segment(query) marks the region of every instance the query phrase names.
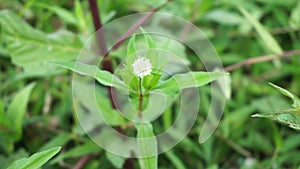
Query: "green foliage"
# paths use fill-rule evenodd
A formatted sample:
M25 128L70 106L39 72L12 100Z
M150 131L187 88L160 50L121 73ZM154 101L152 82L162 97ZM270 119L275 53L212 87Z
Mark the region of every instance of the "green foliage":
M39 168L55 155L61 150L61 147L56 147L54 148L48 149L48 150L36 153L31 156L30 157L21 159L14 162L6 169L34 169Z
M152 123L142 123L140 124L136 124L137 132L138 144L140 148L141 153L143 157L142 159L141 157L141 168L144 169L156 169L158 168L157 164L158 160L157 150L158 152L157 142L155 136L153 132L153 128L151 124Z
M211 72L213 73L205 72L188 72L190 73L181 74L177 74L172 77L169 79L163 82L156 87L156 89L160 89L164 92L168 94L171 93L175 93L179 92L179 89L182 89L194 87L199 87L209 83L225 75L229 75L228 74L217 72Z
M259 117L270 118L277 121L287 125L292 128L295 129L300 130L300 99L295 95L287 90L280 87L271 83L269 84L278 90L283 94L291 99L292 99L293 102L292 107L294 107L294 109L286 110L281 110L283 111L279 113L267 114L256 114L251 117Z
M29 101L29 97L32 90L35 85L36 84L32 83L27 86L23 89L18 92L13 99L9 105L6 113L2 110L0 113L0 124L1 128L0 132L1 132L0 138L1 142L0 144L2 148L9 152L13 150L13 144L21 139L22 135L22 128L25 112L26 114L26 108Z
M81 42L77 39L75 35L67 31L61 31L51 34L46 34L43 32L30 26L29 24L25 22L12 11L5 10L0 12L0 23L2 31L2 38L4 38L4 42L7 46L7 49L12 59L13 63L21 67L25 70L27 76L39 76L53 74L61 72L56 69L54 65L48 62L55 61L69 61L76 58L81 49Z
M99 69L95 66L91 66L86 64L71 62L54 62L57 64L63 67L73 71L80 74L88 76L93 77L100 83L103 85L113 87L115 87L121 90L126 92L127 88L126 86L119 78L107 71L101 70Z
M158 11L181 17L192 23L208 37L218 53L224 67L240 62L250 58L260 63L246 62L244 66L229 72L231 83L223 84L222 75L229 79L228 73L203 72L205 68L193 51L179 41L158 35L151 36L145 31L157 27L163 32L179 29L170 24L168 17L151 17L154 21L152 26L139 30L115 51L111 51L109 57L113 61L114 73L101 70L94 66L74 62L87 38L95 32L88 1L61 1L12 0L0 2L0 158L1 168L6 168L16 160L23 159L11 165L25 163L29 159L40 159L45 162L56 150L51 147L63 146L63 151L41 168L73 168L78 162L86 160L83 168L88 169L126 168L124 164L132 163L135 169L142 168L209 168L213 169L222 168L299 168L300 160L299 156L300 138L294 129L299 129L299 100L300 84L299 53L280 59L281 67L275 67L273 63L265 60L260 56L281 53L287 54L300 48L299 39L300 17L300 2L295 0L257 0L251 1L237 0L210 1L178 0L168 3ZM156 150L153 134L157 135L168 129L177 118L181 104L179 100L179 87L199 87L200 109L195 124L186 137L172 150L160 155L158 161L156 156L129 160L106 152L88 138L77 119L72 100L71 80L70 73L60 66L88 77L100 83L95 85L78 84L83 110L99 109L103 118L115 129L122 129L126 136L151 138L140 141L141 151L146 155ZM161 99L151 98L149 92L160 89L166 93L170 104L159 118L150 123L139 126L134 124L121 115L119 111L112 108L105 86L112 86L130 98L132 106L138 105L139 78L132 72L132 64L141 53L136 54L141 49L146 49L142 56L150 59L154 68L151 74L142 79L142 89L145 93L145 110L149 102L157 104ZM97 1L103 26L120 17L135 13L146 12L166 2L167 1L131 1ZM217 129L207 142L199 145L197 138L207 117L207 113L211 108L211 90L207 83L216 80L222 91L228 97L222 119ZM177 65L169 66L174 74L166 75L162 70L169 61L157 56L159 52L156 48L168 51L178 56L177 60L195 71L187 74ZM44 157L26 158L31 154L42 151L47 152ZM186 26L178 35L194 36ZM265 85L270 81L283 87L274 86L280 93ZM94 94L87 91L95 87L97 104L93 104ZM91 124L91 119L82 119L83 124ZM276 121L288 125L293 129L277 124ZM291 99L293 103L289 103L281 93ZM251 118L251 115L273 119ZM118 64L123 65L115 71ZM200 48L206 49L199 43ZM119 25L118 29L125 25ZM136 110L131 114L137 114Z
M238 7L238 8L240 11L247 19L253 26L256 30L259 36L263 42L263 43L266 47L266 49L274 54L281 54L283 51L278 43L271 34L267 31L263 25L249 14L243 7L239 6Z

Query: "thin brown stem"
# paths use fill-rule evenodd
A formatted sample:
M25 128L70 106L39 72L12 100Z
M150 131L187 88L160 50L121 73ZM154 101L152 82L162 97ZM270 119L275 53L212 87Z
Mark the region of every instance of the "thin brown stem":
M89 0L89 5L91 12L94 24L94 27L96 31L97 41L99 45L100 49L99 53L104 57L102 63L102 65L103 69L108 71L113 72L113 68L111 60L108 58L109 50L108 52L104 34L102 30L102 26L100 14L98 7L97 0ZM170 0L158 7L153 9L148 13L139 19L123 36L119 39L117 43L113 48L113 50L117 49L124 41L127 38L131 35L142 25L157 11L162 8L169 2L172 0ZM115 110L117 108L116 104L113 98L115 92L115 88L108 87L107 89L112 106ZM124 166L125 168L129 169L133 169L135 168L132 160L126 160ZM85 156L80 159L80 160L82 164L78 169L82 167L87 162L83 159L88 158ZM120 129L121 131L121 128L117 128Z
M291 57L296 55L300 55L300 49L296 50L294 50L281 53L283 54L277 55L271 54L257 57L244 60L244 61L234 64L224 68L224 71L229 72L244 66L248 66L254 64L262 62L271 61L276 59L285 58Z
M85 155L87 156L83 156L76 164L72 169L80 169L93 157L90 155Z

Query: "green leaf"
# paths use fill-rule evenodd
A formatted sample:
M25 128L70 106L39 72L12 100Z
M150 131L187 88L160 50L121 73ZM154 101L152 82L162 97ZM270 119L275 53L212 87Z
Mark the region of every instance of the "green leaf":
M136 53L135 42L135 35L133 35L130 39L127 47L127 51L126 62L127 68L131 67L131 66L137 57L135 54Z
M178 74L177 74L173 76L169 79L161 83L154 88L155 89L159 89L163 91L163 92L167 94L178 93L180 89L190 88L195 87L199 87L209 83L215 80L229 74L218 72L188 72L190 73Z
M275 39L266 29L263 25L249 14L242 6L238 6L238 8L240 11L253 26L256 30L259 36L262 40L263 41L266 48L268 50L274 54L279 54L283 53L283 51L279 44Z
M283 94L288 97L292 99L293 103L293 104L292 106L297 109L300 109L300 99L295 95L287 90L280 87L271 83L269 83L269 84L278 90Z
M144 88L149 90L150 89L151 89L156 86L159 81L161 77L161 74L156 73L152 73L149 75L145 76L142 80L142 84Z
M13 99L8 108L7 112L7 116L11 122L11 127L16 131L16 135L15 136L14 141L18 141L21 137L22 131L23 118L26 111L26 108L29 100L29 96L32 90L35 85L34 83L31 83L19 92L17 94Z
M61 31L48 35L43 32L32 27L14 13L8 10L4 10L0 12L0 23L2 34L1 39L3 38L13 63L23 68L26 72L32 76L42 76L52 74L61 73L62 71L57 69L55 65L48 63L55 61L68 61L72 60L76 58L80 52L82 48L82 44L76 36L69 32Z
M61 149L61 147L56 147L45 151L34 154L28 158L24 158L14 162L7 168L9 169L36 169L40 167L44 164L51 158L58 153Z
M294 109L286 110L284 110L278 113L266 114L256 114L251 117L256 117L269 118L284 124L289 126L291 128L295 129L300 130L300 99L295 95L287 90L280 87L271 83L268 83L272 86L281 92L281 93L290 98L293 100L293 105Z
M294 112L292 109L291 112L274 113L272 114L256 114L251 116L253 117L257 117L268 118L279 122L283 124L287 125L291 128L298 130L300 130L300 113L298 112Z
M95 66L93 66L81 63L71 62L53 62L56 64L77 73L95 78L100 84L107 86L114 87L121 90L121 91L128 92L128 88L127 85L116 76L107 71L101 70L99 69Z
M136 124L137 131L138 144L140 148L141 152L141 155L144 157L140 160L142 160L142 164L141 168L146 169L157 169L158 158L157 151L157 141L153 132L153 128L151 124L152 123L142 123L140 124Z
M118 156L107 151L105 153L107 158L113 165L115 167L119 169L121 169L124 164L126 159L124 157Z

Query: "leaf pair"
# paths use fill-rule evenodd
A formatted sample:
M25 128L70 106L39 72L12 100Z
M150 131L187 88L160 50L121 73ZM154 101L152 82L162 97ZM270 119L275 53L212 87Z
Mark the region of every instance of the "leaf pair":
M284 110L278 113L266 114L257 114L251 116L253 117L258 117L269 118L287 125L292 128L295 129L300 130L300 99L295 95L287 90L280 87L271 83L269 84L278 90L283 94L291 99L292 99L293 103L292 105L293 109L288 110Z

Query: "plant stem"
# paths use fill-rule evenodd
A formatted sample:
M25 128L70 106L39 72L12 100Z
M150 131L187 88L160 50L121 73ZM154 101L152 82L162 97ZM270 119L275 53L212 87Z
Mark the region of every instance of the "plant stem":
M257 57L244 60L244 61L231 65L223 69L227 72L232 71L241 67L251 65L257 63L269 61L282 58L286 58L291 57L296 55L300 55L300 49L297 50L287 51L279 55L271 54Z
M143 99L142 84L142 78L139 78L139 102L138 115L141 120L142 118L143 104Z
M92 156L90 155L85 155L87 156L83 156L77 163L73 168L74 169L81 169L85 164L86 163L90 160Z
M113 66L111 61L108 57L108 53L105 36L101 28L103 26L101 21L100 12L98 7L97 0L89 0L89 7L92 15L94 26L96 32L97 40L96 38L98 45L99 43L100 51L96 51L103 57L102 65L103 69L113 73ZM114 88L108 87L107 86L108 95L113 109L117 109L117 102L116 104L117 99L116 98L114 102L114 94L116 90ZM79 169L83 167L88 160L85 159L89 159L89 155L81 157L81 158L78 163L79 163L77 168ZM126 160L124 166L126 168L131 169L135 169L134 165L132 160ZM123 134L123 130L119 127L117 127L117 130Z

